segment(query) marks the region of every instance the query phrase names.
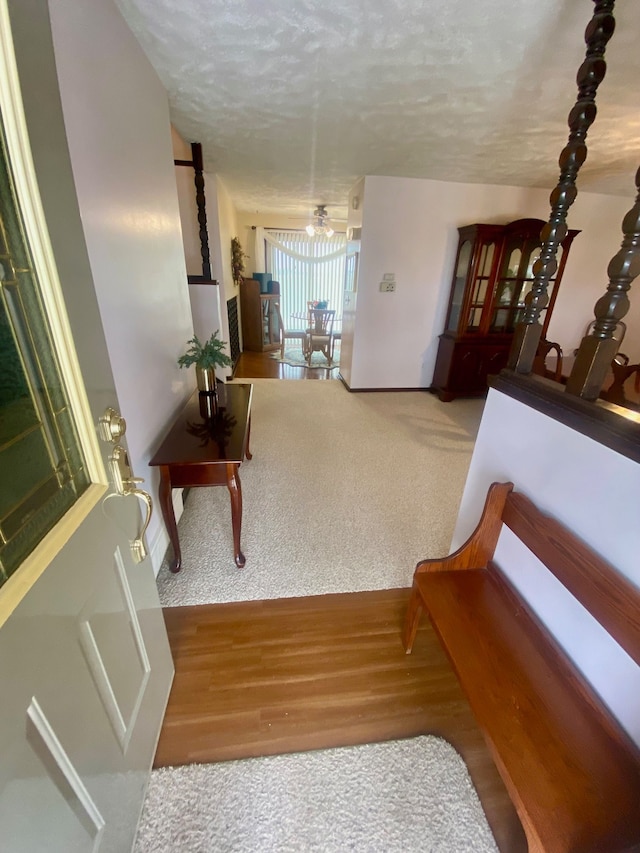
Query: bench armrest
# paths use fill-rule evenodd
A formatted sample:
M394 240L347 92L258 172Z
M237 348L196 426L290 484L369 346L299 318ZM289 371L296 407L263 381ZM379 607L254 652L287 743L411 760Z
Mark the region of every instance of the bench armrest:
M465 569L484 568L493 557L502 525L502 517L506 501L508 496L514 488L513 483L494 483L490 486L480 520L476 528L465 544L448 556L442 559L429 559L418 562L415 573Z

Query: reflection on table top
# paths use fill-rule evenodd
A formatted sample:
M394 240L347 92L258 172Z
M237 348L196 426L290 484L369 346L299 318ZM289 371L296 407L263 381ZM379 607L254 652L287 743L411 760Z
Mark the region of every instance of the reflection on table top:
M298 321L297 325L301 322L308 325L309 316L307 312L294 312L290 315L293 320ZM335 316L334 319L334 329L342 323L342 318Z
M149 464L151 466L183 464L187 465L208 462L213 463L218 461L231 462L239 464L243 461L251 406L252 384L229 383L223 385L219 384L219 407L216 414L208 418L206 402L196 390L177 417Z

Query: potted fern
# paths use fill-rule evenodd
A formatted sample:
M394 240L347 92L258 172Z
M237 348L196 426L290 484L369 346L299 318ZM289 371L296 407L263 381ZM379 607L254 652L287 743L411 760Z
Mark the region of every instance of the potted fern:
M201 393L217 395L215 369L217 367L228 367L232 365L232 361L224 351L225 342L218 337L220 331L216 330L206 342L202 343L196 335L188 341L188 348L185 354L178 358L179 368L188 367L195 364L198 389Z

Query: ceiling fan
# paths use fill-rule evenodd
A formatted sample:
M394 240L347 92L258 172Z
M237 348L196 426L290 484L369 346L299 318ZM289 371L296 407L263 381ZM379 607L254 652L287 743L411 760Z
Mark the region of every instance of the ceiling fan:
M326 205L322 204L318 204L313 213L314 220L306 226L306 232L311 236L320 236L324 235L328 237L333 236L334 231L329 222L328 214L326 210Z

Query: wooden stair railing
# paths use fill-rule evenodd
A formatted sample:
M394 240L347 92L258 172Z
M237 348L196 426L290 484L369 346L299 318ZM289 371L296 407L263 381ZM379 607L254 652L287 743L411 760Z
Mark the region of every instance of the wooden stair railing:
M567 212L577 196L576 178L587 155L586 139L588 131L596 116L595 98L598 87L606 75L605 48L615 29L615 21L612 13L616 0L594 0L595 6L593 16L585 31L586 56L577 73L578 93L577 99L567 119L570 131L567 143L559 156L560 174L558 182L550 197L551 211L549 220L541 232L542 244L540 256L533 268L534 278L522 321L517 324L507 367L525 375L531 373L542 330L539 320L542 311L549 301L547 290L551 278L557 270L557 250L567 233Z

